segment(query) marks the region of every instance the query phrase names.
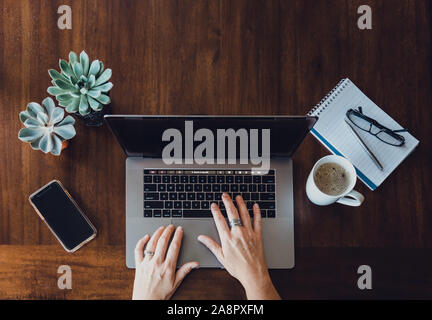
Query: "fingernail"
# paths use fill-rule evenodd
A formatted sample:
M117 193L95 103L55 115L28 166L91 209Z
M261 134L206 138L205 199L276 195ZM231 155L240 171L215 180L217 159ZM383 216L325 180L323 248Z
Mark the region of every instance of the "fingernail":
M259 208L259 207L258 203L254 203L254 207Z
M198 269L199 268L199 264L198 264L194 266L193 265L192 269Z
M183 230L182 226L178 226L177 228L180 232L181 231Z
M221 195L226 198L227 196L228 198L228 194L225 192Z
M211 207L214 209L216 209L217 206L216 203L212 202L214 203L211 203Z

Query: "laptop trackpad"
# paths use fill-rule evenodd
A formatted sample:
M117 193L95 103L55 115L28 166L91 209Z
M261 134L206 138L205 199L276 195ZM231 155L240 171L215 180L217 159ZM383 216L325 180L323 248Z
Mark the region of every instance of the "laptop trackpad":
M178 266L182 265L186 262L193 261L197 261L200 263L200 267L221 267L220 263L207 247L197 240L198 235L206 235L211 237L220 243L218 233L215 225L213 219L203 220L205 219L172 219L172 224L176 226L181 225L184 229L184 234L181 248L178 262Z

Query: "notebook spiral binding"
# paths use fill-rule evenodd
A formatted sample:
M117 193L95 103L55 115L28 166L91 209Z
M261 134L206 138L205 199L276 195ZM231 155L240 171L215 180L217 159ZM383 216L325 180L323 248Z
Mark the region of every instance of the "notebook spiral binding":
M307 116L319 116L322 111L326 109L329 104L341 93L350 82L350 80L346 78L341 80L318 104L307 113ZM329 96L331 98L328 100ZM323 102L327 101L325 104Z

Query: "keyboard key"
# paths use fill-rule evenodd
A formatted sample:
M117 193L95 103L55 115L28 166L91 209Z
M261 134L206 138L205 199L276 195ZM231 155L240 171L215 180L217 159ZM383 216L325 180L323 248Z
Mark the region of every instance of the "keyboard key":
M261 183L261 176L257 175L253 176L253 183Z
M197 183L197 176L189 176L189 182L192 183Z
M154 209L159 209L163 208L163 201L144 201L144 208L147 209L151 209L156 208Z
M168 200L168 193L164 192L162 193L160 193L160 200Z
M170 180L170 176L163 176L162 178L162 182L165 183L170 183L171 181Z
M196 195L196 199L199 200L204 200L204 193L197 193Z
M259 204L260 208L265 209L275 209L275 203L273 202L267 202L261 201Z
M261 192L265 192L266 190L266 188L264 184L259 184L258 187L258 191Z
M178 199L181 200L186 200L186 193L179 193L178 195Z
M160 183L161 181L161 177L159 176L153 176L153 182L156 183Z
M224 184L221 186L222 192L228 192L229 190L229 185L228 184Z
M155 209L153 212L153 216L156 217L161 217L161 212L163 212L159 209Z
M191 207L191 202L189 201L183 201L182 204L183 209L190 209Z
M203 190L206 192L210 192L211 190L211 185L209 184L204 184L203 186Z
M234 181L234 177L232 176L226 176L226 183L233 183Z
M239 188L237 184L234 184L230 185L230 191L233 192L238 192L239 190Z
M273 176L263 176L262 179L262 183L275 183L275 177Z
M212 213L208 210L183 210L183 217L186 218L210 218L212 217Z
M236 183L238 184L243 183L243 177L241 176L235 176L235 183Z
M250 193L242 193L242 196L244 200L250 200Z
M144 191L156 191L156 184L144 184Z
M248 188L246 184L241 184L239 190L242 192L247 192L248 190Z
M181 184L182 183L188 183L189 181L188 180L188 176L187 176L184 175L180 177Z
M220 193L215 193L214 198L214 200L221 200L222 198L222 194Z
M176 190L177 192L181 192L184 191L184 185L182 184L177 184L176 186Z
M190 192L194 191L193 190L193 185L191 184L186 184L185 187L185 191Z
M167 209L163 210L163 217L171 217L171 210L165 210Z
M252 184L250 185L249 186L249 192L256 192L257 190L257 186L253 184Z
M208 183L212 184L216 182L216 176L208 176L207 179L208 179Z
M267 217L270 218L275 218L275 210L267 210Z
M201 204L201 208L204 209L209 209L210 205L211 204L207 201L202 201Z
M246 203L246 207L249 209L252 209L255 202L253 201L247 201Z
M168 184L167 187L167 191L171 192L175 191L175 185L173 184Z
M182 207L182 202L180 201L174 201L174 208L177 209L181 209Z
M181 218L182 216L182 210L174 209L176 210L172 210L172 217L175 218Z
M202 185L200 184L195 184L194 187L194 191L198 192L202 191Z
M205 199L208 200L214 200L214 198L213 193L206 193L205 195Z
M171 182L174 183L179 183L180 179L179 176L172 176L171 178Z
M213 184L212 187L212 191L215 192L220 192L220 185L218 184Z
M249 176L244 176L243 179L245 184L249 184L252 183L252 176L251 176L247 175Z
M195 209L200 209L200 202L198 201L193 201L192 204L192 208Z
M273 193L261 193L260 196L260 200L275 200L275 194Z
M145 175L144 178L144 182L147 183L152 183L152 176L148 175Z
M259 200L259 193L251 193L251 200Z
M225 177L223 176L217 176L217 183L225 183Z
M159 200L159 193L145 193L144 196L144 200Z
M177 200L177 193L169 193L169 200Z
M198 180L200 184L201 183L207 183L207 177L205 176L199 176Z
M267 214L266 216L266 210L260 210L261 212L261 216L262 218L266 218Z
M167 209L172 209L173 207L173 202L171 201L165 201L164 203L164 207Z
M187 195L187 199L190 200L195 200L195 194L193 193L188 193Z
M144 217L152 217L152 210L144 210Z
M275 192L275 185L267 185L267 192Z

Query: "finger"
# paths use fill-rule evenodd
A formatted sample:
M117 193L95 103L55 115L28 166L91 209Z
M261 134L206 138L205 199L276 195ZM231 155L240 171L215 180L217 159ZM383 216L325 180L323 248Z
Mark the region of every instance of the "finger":
M150 238L148 234L147 234L137 242L135 249L135 264L141 263L144 257L144 248L149 239Z
M166 227L162 226L156 230L150 239L145 249L146 251L155 252L157 243L161 235L165 228ZM153 257L150 255L145 255L144 259L147 260L149 260Z
M239 216L237 211L231 198L227 193L223 193L222 198L224 205L227 211L227 213L229 220L238 219L239 219Z
M243 226L244 226L248 229L252 229L251 217L250 216L248 210L244 201L241 195L238 195L236 198L236 202L240 212L240 216L242 221Z
M254 223L254 230L260 234L261 234L262 228L262 218L260 209L258 203L256 203L253 205Z
M174 284L176 288L180 285L183 280L190 271L199 266L199 263L195 261L194 262L190 262L186 263L177 270L176 276Z
M226 238L229 234L230 230L225 219L220 211L219 207L216 203L212 203L211 206L211 210L218 232L219 236L221 240Z
M223 264L223 252L221 246L212 238L208 236L203 235L199 235L201 236L198 236L198 241L200 241L202 243L214 254L221 264Z
M174 234L173 239L170 244L166 255L166 259L165 261L169 264L176 266L179 252L180 251L181 243L183 235L183 229L180 225L179 227L177 227Z
M161 260L159 261L164 261L169 242L172 234L175 229L176 228L172 225L167 226L161 235L157 243L154 258Z

